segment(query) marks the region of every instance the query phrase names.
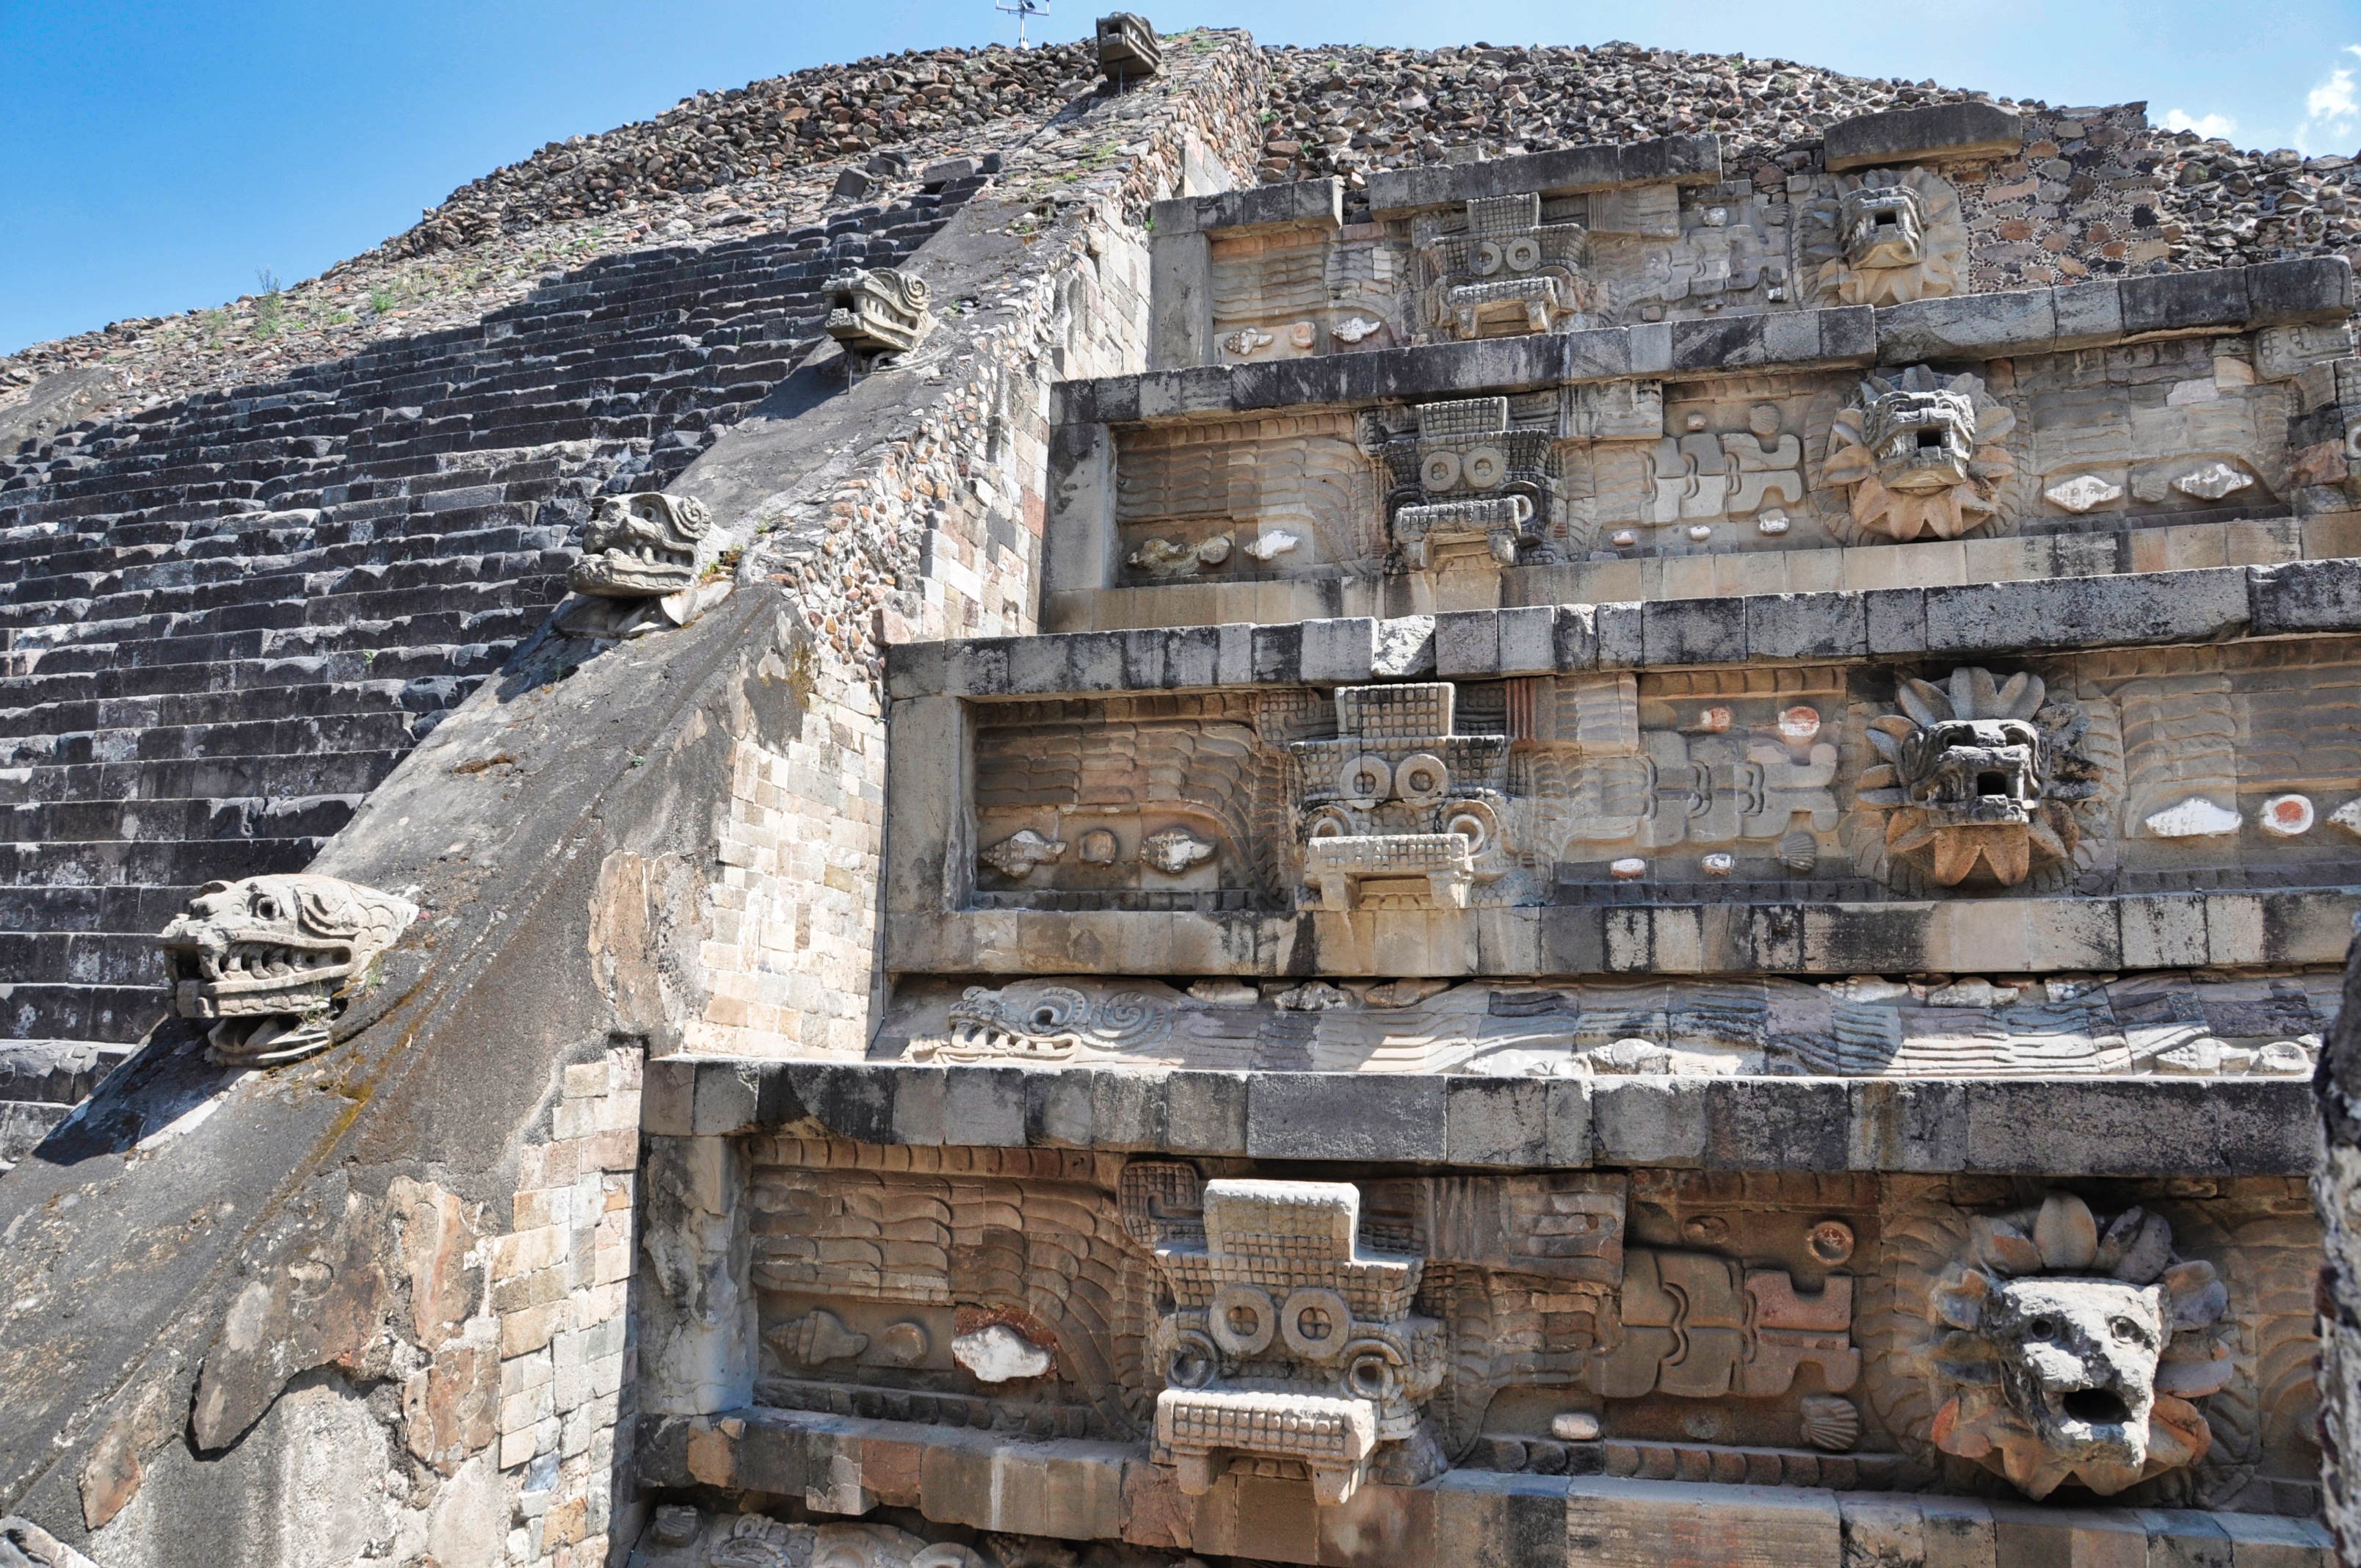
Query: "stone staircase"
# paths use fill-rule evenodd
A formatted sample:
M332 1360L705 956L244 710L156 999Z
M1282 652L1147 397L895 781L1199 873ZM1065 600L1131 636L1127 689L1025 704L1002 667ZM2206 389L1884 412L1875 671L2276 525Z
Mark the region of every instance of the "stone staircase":
M599 491L659 488L823 342L823 279L846 266L892 266L909 256L985 181L977 176L886 207L859 207L814 228L605 257L469 328L408 338L269 384L206 395L61 433L0 459L0 805L9 827L0 848L0 1168L23 1155L131 1050L168 1007L152 937L202 883L301 869L439 718L487 678L561 598L582 524Z

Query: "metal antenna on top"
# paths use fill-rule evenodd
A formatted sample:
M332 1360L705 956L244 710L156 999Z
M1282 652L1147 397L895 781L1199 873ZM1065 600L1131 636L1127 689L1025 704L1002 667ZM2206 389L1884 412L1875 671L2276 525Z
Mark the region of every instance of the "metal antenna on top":
M994 9L1018 16L1019 35L1016 47L1021 50L1026 48L1025 27L1028 17L1048 16L1049 12L1049 0L1016 0L1012 4L995 0Z

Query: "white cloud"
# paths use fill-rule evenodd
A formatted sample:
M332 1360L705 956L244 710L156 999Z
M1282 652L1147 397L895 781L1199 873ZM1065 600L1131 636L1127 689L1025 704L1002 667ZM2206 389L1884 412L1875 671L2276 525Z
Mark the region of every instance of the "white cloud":
M2295 134L2298 148L2309 154L2352 151L2361 137L2361 91L2356 91L2355 67L2337 67L2309 92L2305 103L2306 116ZM2348 46L2344 51L2361 59L2361 46Z
M2175 108L2167 113L2163 120L2164 128L2174 131L2193 131L2205 138L2229 137L2236 130L2236 120L2232 116L2210 114L2201 116L2191 116L2184 109Z

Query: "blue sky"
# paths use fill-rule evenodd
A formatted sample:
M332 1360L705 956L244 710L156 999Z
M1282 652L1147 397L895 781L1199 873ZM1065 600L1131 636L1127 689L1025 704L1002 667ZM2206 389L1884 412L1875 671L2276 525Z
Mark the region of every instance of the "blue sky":
M722 88L808 65L909 48L1012 40L1014 27L985 0L899 0L847 5L806 1L410 0L399 5L0 0L0 147L10 155L0 192L0 353L126 317L208 306L252 291L262 267L291 282L401 230L456 187L552 139L643 118L699 88ZM1273 43L1599 42L1615 37L1651 46L1784 57L1859 74L1921 79L2068 104L2147 99L2157 120L2176 115L2244 146L2354 153L2361 132L2361 0L2259 0L2235 7L2160 0L1916 5L1699 1L1663 7L1527 0L1356 0L1356 4L1127 0L1163 29L1245 24ZM1094 12L1072 0L1054 0L1047 37L1080 37Z

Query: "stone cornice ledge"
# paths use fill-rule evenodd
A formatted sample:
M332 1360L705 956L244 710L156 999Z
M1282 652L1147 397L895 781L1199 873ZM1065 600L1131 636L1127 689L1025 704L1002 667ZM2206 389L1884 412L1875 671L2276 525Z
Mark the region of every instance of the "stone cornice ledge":
M2023 655L2091 648L2199 642L2361 631L2361 560L2347 559L1942 587L1529 607L1446 613L1434 617L1433 665L1414 678L1479 679L1601 670L1981 654ZM1378 678L1381 623L1368 617L1290 623L1137 630L894 645L887 652L891 696L1027 697L1266 685L1362 684Z
M819 1135L882 1146L1060 1148L1273 1159L1530 1168L1606 1167L2056 1176L2302 1175L2313 1167L2318 1134L2306 1081L2266 1079L1850 1079L1755 1077L1509 1078L1472 1075L1216 1071L1105 1066L1033 1068L673 1056L646 1063L642 1130L651 1136Z
M1224 1478L1200 1499L1180 1495L1173 1471L1152 1464L1145 1444L1088 1440L1034 1441L1004 1433L754 1406L705 1416L641 1416L633 1442L639 1480L649 1488L712 1487L796 1499L818 1514L860 1515L880 1507L913 1508L933 1523L1073 1540L1122 1540L1140 1547L1344 1568L1565 1568L1571 1563L1691 1568L1750 1568L1766 1563L1828 1565L1872 1557L1851 1544L1920 1533L1920 1518L1957 1551L1939 1561L1964 1568L2045 1568L2070 1563L2240 1564L2258 1568L2326 1568L2334 1552L2329 1533L2314 1520L2255 1514L2137 1508L2079 1508L2002 1499L1455 1469L1417 1488L1367 1483L1342 1508L1312 1508L1304 1484Z
M1454 343L1262 363L1162 371L1059 384L1054 391L1052 423L1119 423L1304 406L1433 399L1532 390L1574 383L1636 378L1684 380L1735 372L1975 360L2106 345L2149 337L2343 321L2356 307L2351 263L2334 257L2087 282L2067 287L1957 296L1893 306L1806 309Z
M2361 890L2334 885L2306 889L1839 903L1759 902L1585 904L1411 913L1389 917L1322 911L1221 914L1035 910L888 911L884 959L889 972L948 975L1103 974L1467 978L1564 975L2036 973L2341 963L2351 941Z

